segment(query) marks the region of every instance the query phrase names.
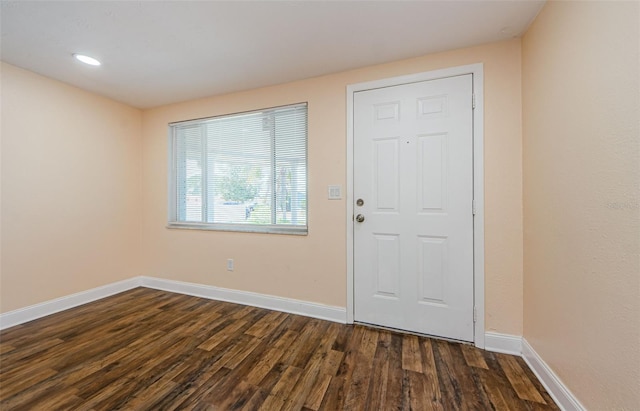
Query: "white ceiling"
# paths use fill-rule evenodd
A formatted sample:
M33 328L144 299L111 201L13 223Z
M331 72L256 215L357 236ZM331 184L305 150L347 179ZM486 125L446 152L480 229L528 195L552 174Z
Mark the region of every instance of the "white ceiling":
M441 51L501 40L521 35L543 5L543 1L232 1L2 1L0 7L1 59L6 62L140 108L147 108L202 97L281 83ZM98 58L104 64L99 67L87 66L73 59L71 53L82 53Z

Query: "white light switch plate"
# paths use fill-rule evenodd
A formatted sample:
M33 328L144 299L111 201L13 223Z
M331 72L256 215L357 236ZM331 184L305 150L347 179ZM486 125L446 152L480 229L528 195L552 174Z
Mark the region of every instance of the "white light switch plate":
M329 185L328 188L328 199L333 200L337 200L342 199L341 189L341 185Z

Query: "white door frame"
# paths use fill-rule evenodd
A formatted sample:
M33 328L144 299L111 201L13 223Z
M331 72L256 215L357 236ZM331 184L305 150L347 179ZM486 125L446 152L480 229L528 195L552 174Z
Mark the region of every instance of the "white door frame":
M475 209L475 213L473 225L474 252L474 342L475 346L484 349L485 345L484 311L484 175L483 144L484 140L483 129L484 108L483 101L483 63L447 68L438 70L390 78L348 85L347 92L347 185L346 193L347 209L347 305L346 313L347 323L352 324L354 320L354 258L353 183L354 145L353 120L354 111L353 102L355 92L410 83L432 80L466 74L473 74L473 91L475 102L473 113L473 194Z

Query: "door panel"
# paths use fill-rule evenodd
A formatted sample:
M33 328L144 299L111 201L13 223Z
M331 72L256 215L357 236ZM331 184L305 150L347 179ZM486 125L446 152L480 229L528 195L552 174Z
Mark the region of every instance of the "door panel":
M374 235L376 242L376 249L375 251L377 260L374 266L376 270L377 283L376 291L376 295L384 297L389 297L398 298L398 281L400 277L400 258L399 239L397 235Z
M418 136L418 173L417 190L419 203L418 206L418 212L422 212L445 211L447 171L447 165L446 161L448 156L447 138L447 134L435 134L435 135Z
M374 178L373 185L377 211L397 211L398 205L399 183L399 177L398 168L399 164L398 153L398 138L391 138L389 139L377 139L373 141L374 147Z
M358 92L354 93L354 199L363 199L364 205L353 204L355 213L364 216L364 221L354 224L354 282L355 320L395 328L468 341L473 341L473 225L472 204L473 194L472 75L459 76Z
M423 236L418 236L418 260L419 266L418 270L419 288L419 301L422 302L439 304L441 306L446 306L445 286L445 282L448 276L448 247L447 238L443 238Z

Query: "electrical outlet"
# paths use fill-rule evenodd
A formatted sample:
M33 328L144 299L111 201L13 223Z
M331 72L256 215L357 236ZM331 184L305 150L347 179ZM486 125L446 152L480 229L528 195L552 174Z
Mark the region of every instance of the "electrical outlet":
M234 260L232 259L227 259L227 271L234 271Z

